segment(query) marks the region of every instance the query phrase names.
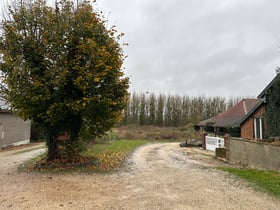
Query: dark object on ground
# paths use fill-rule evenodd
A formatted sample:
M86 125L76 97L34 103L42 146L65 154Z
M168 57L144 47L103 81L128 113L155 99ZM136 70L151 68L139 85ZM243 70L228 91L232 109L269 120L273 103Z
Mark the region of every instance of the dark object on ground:
M182 147L187 147L187 142L183 142L179 144L181 148Z
M218 157L222 158L226 158L226 149L224 148L216 148L215 151L215 156Z
M193 139L192 140L188 140L185 142L180 143L180 147L201 147L202 145L202 141L201 140Z

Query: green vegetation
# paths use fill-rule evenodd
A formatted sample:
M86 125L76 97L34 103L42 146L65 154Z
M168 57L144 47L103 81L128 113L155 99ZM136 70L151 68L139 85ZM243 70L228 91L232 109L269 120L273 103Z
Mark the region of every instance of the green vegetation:
M193 126L191 125L183 127L167 127L145 126L130 125L128 126L123 126L115 128L101 137L89 142L83 142L83 151L80 155L71 157L64 156L63 158L55 159L52 161L46 161L47 157L48 156L44 155L34 159L20 167L22 170L55 172L58 171L87 171L85 172L109 171L114 170L120 167L126 157L136 148L146 143L159 142L174 142L184 141L191 138L194 138L194 133Z
M116 139L137 139L156 140L181 141L185 141L189 139L200 138L199 134L194 132L194 128L193 124L187 124L189 125L178 127L170 127L146 125L145 126L129 125L117 127L113 129L112 130L113 137Z
M87 151L82 154L87 155L94 155L107 154L114 153L123 152L127 153L132 151L138 147L149 142L150 141L144 140L115 140L113 141L106 142L102 143L94 144L93 145L89 147Z
M272 89L271 87L268 95L266 95L266 96L269 103L266 104L266 116L267 130L266 137L271 137L280 136L279 121L280 116L280 112L274 110L279 110L280 102L280 82L279 77Z
M257 188L257 189L268 193L276 197L280 197L280 174L279 172L269 171L265 171L253 169L251 169L229 168L222 167L218 169L228 172L248 181L253 184L253 186Z
M98 165L94 168L93 169L97 171L108 171L113 170L119 168L127 156L134 150L138 147L147 143L149 142L146 140L116 140L112 141L95 144L89 147L87 151L83 153L86 156L92 156L96 157L98 161Z
M73 171L92 172L104 172L114 170L120 167L123 162L128 155L134 150L138 147L152 141L142 140L114 140L112 141L102 141L98 143L89 143L92 145L88 145L87 150L82 153L82 155L75 158L70 159L68 158L55 160L51 162L46 161L47 156L44 154L29 161L19 166L18 171L30 171L53 172Z
M226 101L226 99L221 97L212 97L198 96L194 97L190 96L173 95L157 94L147 92L145 93L137 93L135 92L130 95L128 103L125 111L123 120L121 125L128 125L132 124L143 125L168 126L183 126L190 123L196 123L203 119L206 119L210 117L214 116L219 113L225 111L225 109L233 105L241 99L239 98L232 98Z
M57 0L54 7L49 7L46 0L35 0L29 1L15 0L10 7L2 9L7 9L7 13L1 25L0 50L1 55L0 64L2 85L0 92L16 114L24 119L31 119L35 125L43 129L48 148L48 161L63 159L65 155L76 157L81 151L79 147L83 141L91 140L102 135L113 127L121 119L123 111L127 103L129 79L124 76L122 65L125 57L121 47L120 40L122 33L118 34L115 27L107 28L107 23L103 18L102 14L97 12L92 6L91 2L87 0L76 1L72 0ZM61 144L62 139L67 142Z

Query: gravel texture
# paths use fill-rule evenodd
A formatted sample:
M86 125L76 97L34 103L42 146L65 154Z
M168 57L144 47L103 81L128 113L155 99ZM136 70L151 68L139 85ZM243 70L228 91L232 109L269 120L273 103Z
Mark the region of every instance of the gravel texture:
M214 169L215 166L225 164L213 159L212 153L193 148L181 148L178 143L157 143L155 144L148 144L138 148L128 159L122 168L114 173L106 174L54 174L20 173L16 172L16 167L22 162L43 152L43 148L37 145L33 148L5 151L0 151L0 209L78 209L146 209L179 209L216 209L258 209L262 210L267 209L275 210L280 208L280 201L263 193L254 191L245 183L224 172Z

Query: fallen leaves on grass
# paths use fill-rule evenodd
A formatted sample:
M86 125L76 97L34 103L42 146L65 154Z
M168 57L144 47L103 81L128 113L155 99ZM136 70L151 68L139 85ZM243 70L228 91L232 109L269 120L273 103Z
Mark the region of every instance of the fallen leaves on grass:
M34 161L30 163L25 167L24 171L39 171L43 172L72 171L90 171L88 170L97 171L110 171L119 168L123 161L126 157L128 153L123 151L119 152L111 152L98 154L94 156L82 156L68 157L64 157L50 161L47 161L46 157L43 157Z
M107 171L115 169L119 167L121 167L120 166L126 157L127 156L127 152L113 152L111 153L105 153L97 155L98 163L99 161L98 169L103 171Z
M98 160L96 157L90 156L77 156L73 157L63 157L58 159L50 160L52 161L47 161L46 157L43 158L34 162L33 164L30 164L29 170L36 170L40 171L49 170L62 171L72 169L84 168L98 165Z

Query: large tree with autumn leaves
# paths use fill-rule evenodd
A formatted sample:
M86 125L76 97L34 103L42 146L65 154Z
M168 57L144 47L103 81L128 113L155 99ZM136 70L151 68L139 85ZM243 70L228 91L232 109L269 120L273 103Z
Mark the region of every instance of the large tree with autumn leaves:
M92 139L103 134L113 126L120 118L123 110L127 103L128 78L124 77L122 66L124 56L120 44L120 37L114 27L106 29L106 22L101 15L94 10L90 2L86 1L58 0L54 7L48 6L46 0L31 0L27 1L17 0L8 10L7 18L2 23L0 46L2 57L1 61L2 81L2 94L10 104L12 110L18 115L25 119L30 119L45 129L48 149L48 160L60 158L58 145L59 137L63 134L68 134L67 149L69 154L76 154L76 146L81 139Z

